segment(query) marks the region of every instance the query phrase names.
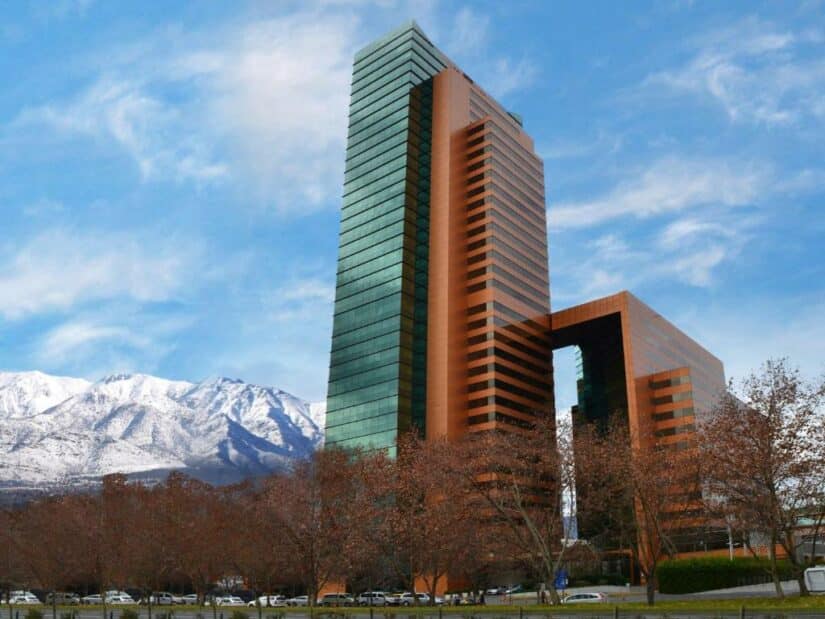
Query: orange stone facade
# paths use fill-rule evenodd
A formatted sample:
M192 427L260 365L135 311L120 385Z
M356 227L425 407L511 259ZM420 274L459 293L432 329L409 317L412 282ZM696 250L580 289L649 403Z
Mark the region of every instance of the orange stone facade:
M449 66L434 79L429 274L426 437L456 438L466 433L500 428L515 429L525 426L537 415L553 414L552 375L549 329L549 293L543 167L519 121L505 111L459 69Z
M581 352L581 375L579 379L579 404L573 410L574 425L593 422L615 414L625 415L634 449L644 446L660 449L679 449L688 447L695 434L697 420L711 412L725 388L724 370L721 361L633 295L627 291L553 313L551 319L554 349L577 345ZM701 495L674 502L672 513L668 518L677 546L682 553L703 552L726 547L727 537L717 526L714 530L700 530Z

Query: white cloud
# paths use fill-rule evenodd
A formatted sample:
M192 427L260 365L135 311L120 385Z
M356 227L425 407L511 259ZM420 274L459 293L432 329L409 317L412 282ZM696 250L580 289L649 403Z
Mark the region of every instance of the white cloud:
M230 148L235 166L257 195L282 211L299 213L318 207L324 200L339 194L342 178L351 67L357 23L354 18L312 13L258 22L227 33L216 47L184 54L177 59L178 67L186 74L202 76L207 105L201 111L207 124Z
M72 136L78 134L97 139L111 140L120 146L136 163L143 179L170 178L181 180L209 181L222 177L228 172L225 165L214 161L206 154L203 144L177 134L182 122L181 111L147 92L142 84L123 78L104 77L70 100L24 109L11 125L18 128L46 125L65 135Z
M509 58L500 58L492 62L492 71L482 76L482 86L496 98L502 98L513 92L527 88L532 85L539 73L537 65L532 61L526 58L516 61Z
M19 130L49 126L68 139L79 136L115 144L134 161L144 181L170 180L234 188L249 205L268 207L280 213L304 214L338 202L343 173L353 52L364 43L364 29L351 2L306 4L292 14L239 21L200 31L186 31L172 26L105 52L105 71L101 73L99 57L90 62L90 79L85 89L70 96L22 110L10 129ZM442 33L446 50L484 60L479 81L495 96L501 97L532 84L538 68L526 58L516 60L491 53L487 32L490 18L469 5L442 17L452 27ZM419 11L420 3L376 3L379 21L396 21L398 12ZM424 18L434 11L424 2Z
M475 9L465 6L460 9L454 18L453 27L446 48L450 54L462 55L474 53L482 49L486 45L490 20L488 16L480 13Z
M269 308L268 318L277 322L287 322L301 320L312 319L324 324L331 321L335 296L335 287L334 283L315 276L294 277L266 296L268 301L264 304Z
M713 32L693 42L694 54L684 66L651 74L644 80L643 87L645 91L664 89L678 95L688 93L707 98L722 106L731 121L773 125L786 125L797 124L806 116L825 120L825 62L820 48L808 56L798 53L809 45L817 46L821 41L821 32L796 33L780 30L770 25L751 18L727 28Z
M280 295L283 299L293 301L308 301L312 302L316 301L328 304L334 302L335 289L333 285L325 281L318 279L311 278L304 280L300 280L280 290Z
M821 318L825 313L825 304L820 293L808 298L772 296L768 299L744 294L735 297L733 305L725 305L719 302L701 308L674 314L674 321L720 358L724 363L727 376L740 379L770 358L788 357L793 365L797 365L809 379L825 373L825 324Z
M539 145L537 150L539 156L546 160L553 160L574 159L588 157L592 157L596 155L614 155L621 149L623 141L621 136L607 134L600 131L594 138L583 137L575 140L557 140L543 145Z
M699 251L695 251L674 261L670 267L665 269L690 284L697 287L706 287L712 285L712 271L725 260L730 258L730 248L720 245L710 245Z
M118 326L104 325L81 321L74 321L65 323L50 331L43 337L38 354L39 359L53 363L64 363L68 358L77 354L79 350L108 341L115 341L127 344L132 347L144 349L151 345L152 340L144 335L134 333L124 327Z
M695 218L685 218L674 221L666 226L660 236L658 241L660 246L664 249L677 249L685 243L698 235L706 236L710 234L719 235L723 237L735 234L720 224L714 222L702 221Z
M294 275L275 289L261 294L258 300L244 304L244 319L238 321L238 332L231 345L224 348L213 362L225 374L238 376L264 384L276 384L283 389L314 401L325 397L335 286L329 278L323 278L306 264L292 268ZM331 270L324 268L325 272L331 276Z
M101 235L73 230L53 229L39 234L0 258L0 316L13 320L48 311L65 311L84 303L125 297L140 302L165 301L174 298L186 284L199 249L193 245L169 240L162 242L116 233Z
M356 18L339 12L307 11L288 16L235 24L205 32L183 32L171 28L110 53L104 74L96 75L88 88L68 98L23 109L11 126L12 131L49 126L65 137L83 136L116 144L135 161L143 180L191 181L199 185L228 181L252 203L267 205L283 212L304 213L318 208L324 201L339 195L342 179L352 56L357 45Z
M548 223L551 228L577 228L593 226L615 218L627 216L642 218L668 213L672 213L705 205L739 206L753 203L768 184L773 173L764 166L748 163L739 163L720 160L703 160L668 157L655 162L629 180L623 181L606 194L595 199L551 205L548 209Z
M615 232L597 237L579 247L580 241L575 240L570 244L578 249L572 252L561 251L553 260L554 271L562 274L554 279L553 297L565 304L576 303L614 293L623 289L635 289L657 282L680 282L696 288L710 288L717 284L719 271L737 259L753 236L752 232L761 219L752 215L745 216L709 211L703 213L702 217L692 216L675 220L647 231L636 230L631 241Z
M75 372L80 371L85 376L95 379L112 372L153 371L161 360L176 348L176 335L193 324L192 318L184 315L158 315L148 314L132 304L114 302L77 315L59 324L47 331L33 344L32 357L38 366L51 370Z

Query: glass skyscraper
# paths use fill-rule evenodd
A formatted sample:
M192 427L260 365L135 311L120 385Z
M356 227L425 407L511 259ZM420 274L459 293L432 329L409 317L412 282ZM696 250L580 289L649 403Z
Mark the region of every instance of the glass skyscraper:
M456 437L465 432L492 428L500 424L526 425L535 415L553 413L546 231L542 164L516 116L508 113L434 47L415 23L409 23L358 52L354 60L327 406L326 443L347 447L392 449L399 434L414 426L428 436Z

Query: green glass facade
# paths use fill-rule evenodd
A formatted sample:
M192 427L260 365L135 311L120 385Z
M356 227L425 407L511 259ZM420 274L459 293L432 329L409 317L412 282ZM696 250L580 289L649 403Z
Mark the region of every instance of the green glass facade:
M432 107L432 78L446 66L447 60L412 22L360 51L354 61L339 246L336 296L327 403L326 443L344 447L385 448L393 451L397 434L413 426L423 430L426 392L427 275L428 269L430 154Z

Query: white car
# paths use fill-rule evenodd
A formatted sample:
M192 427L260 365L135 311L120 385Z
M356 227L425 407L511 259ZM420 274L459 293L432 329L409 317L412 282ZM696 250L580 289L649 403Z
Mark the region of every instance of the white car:
M154 605L171 605L175 604L174 596L168 592L153 592L149 597L149 602ZM141 599L139 604L145 604L147 603L145 599Z
M308 595L300 595L302 596L297 596L287 599L286 602L287 606L298 607L303 607L308 606Z
M381 607L389 605L388 597L385 592L377 591L368 591L362 593L356 597L356 603L361 606L377 606Z
M244 606L245 604L243 600L239 597L235 596L220 596L215 599L215 606Z
M112 595L106 597L106 603L113 605L128 605L137 603L130 595L126 594L120 595Z
M416 592L415 594L406 592L398 596L398 605L403 606L411 606L417 604L421 606L425 606L430 605L430 596L426 593L422 593ZM441 599L439 603L443 604L445 600ZM438 602L437 598L436 602Z
M341 592L337 593L327 593L317 600L318 606L351 606L355 604L354 598L345 592Z
M806 569L804 573L805 582L810 593L815 594L825 594L825 566L817 566Z
M284 607L288 605L285 596L279 595L270 595L268 596L260 596L257 600L253 600L246 604L250 607L256 607L259 603L261 607Z
M181 597L182 604L191 605L198 605L198 595L193 593L194 594L188 594Z
M99 594L91 594L81 598L81 603L89 605L100 605L104 603L103 597Z
M570 595L564 598L563 603L566 604L591 603L600 603L607 602L607 596L603 593L587 592L585 593L578 593Z
M10 594L9 604L22 604L24 605L41 604L41 601L35 595L28 591L12 591Z

